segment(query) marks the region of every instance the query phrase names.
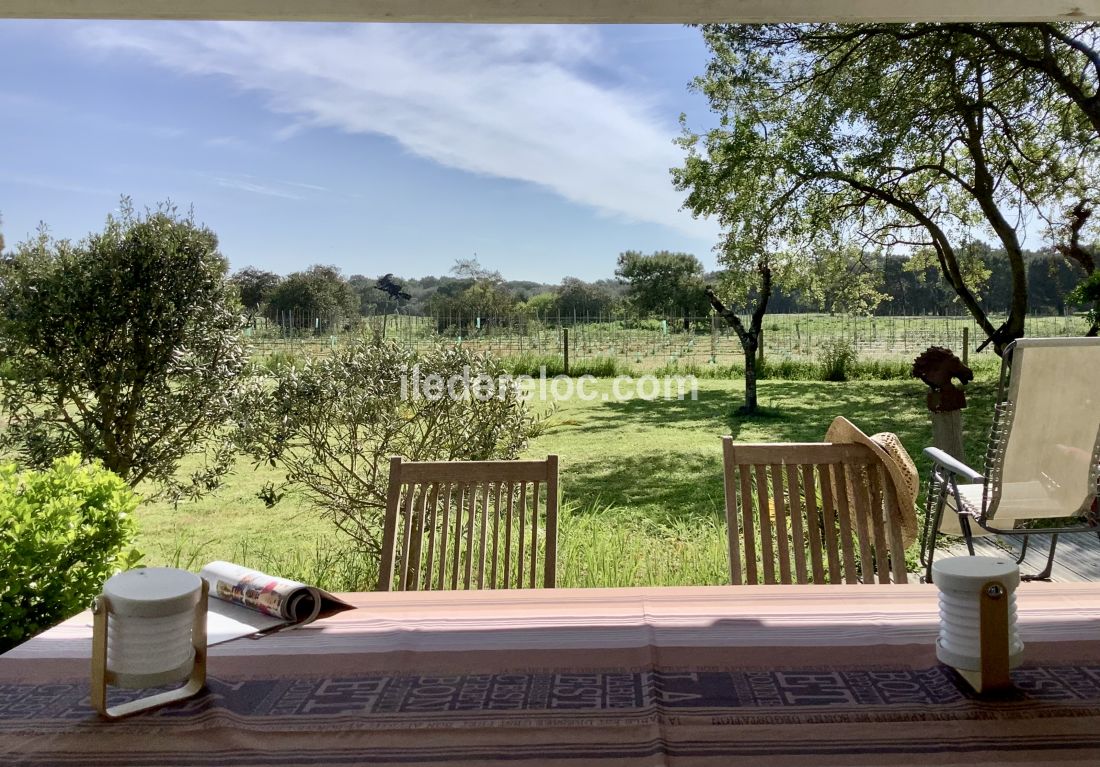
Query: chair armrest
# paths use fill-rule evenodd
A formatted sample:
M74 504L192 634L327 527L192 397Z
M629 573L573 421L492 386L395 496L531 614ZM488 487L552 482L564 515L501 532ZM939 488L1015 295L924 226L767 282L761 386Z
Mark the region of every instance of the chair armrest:
M923 451L936 465L950 473L962 478L968 483L975 483L984 481L984 476L980 473L975 471L965 464L938 448L928 447Z

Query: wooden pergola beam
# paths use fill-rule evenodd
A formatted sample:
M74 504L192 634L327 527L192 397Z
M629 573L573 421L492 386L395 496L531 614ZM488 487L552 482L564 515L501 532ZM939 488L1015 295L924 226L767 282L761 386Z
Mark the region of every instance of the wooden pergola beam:
M668 23L820 21L1062 21L1100 19L1100 0L287 0L0 0L0 18L63 19L238 20L405 22L548 23Z

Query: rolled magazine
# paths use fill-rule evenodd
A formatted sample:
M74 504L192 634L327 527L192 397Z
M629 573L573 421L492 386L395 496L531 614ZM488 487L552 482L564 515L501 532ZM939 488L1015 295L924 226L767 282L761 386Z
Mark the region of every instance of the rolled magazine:
M209 583L208 646L246 636L258 636L285 628L307 624L315 620L352 608L350 604L321 589L223 561L208 563L200 572L200 576Z

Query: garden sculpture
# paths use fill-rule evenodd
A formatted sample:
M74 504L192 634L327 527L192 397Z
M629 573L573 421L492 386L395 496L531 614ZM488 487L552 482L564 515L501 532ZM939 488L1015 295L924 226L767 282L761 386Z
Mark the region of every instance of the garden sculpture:
M947 348L932 346L915 359L911 373L930 387L926 401L932 416L933 444L959 460L965 461L961 409L966 407L965 391L952 382L956 379L963 385L974 379L974 373Z
M932 413L956 411L966 407L965 391L953 383L954 378L964 385L973 380L974 375L971 369L962 363L954 353L945 347L932 346L915 359L911 373L912 377L917 377L930 387L927 397L927 406Z

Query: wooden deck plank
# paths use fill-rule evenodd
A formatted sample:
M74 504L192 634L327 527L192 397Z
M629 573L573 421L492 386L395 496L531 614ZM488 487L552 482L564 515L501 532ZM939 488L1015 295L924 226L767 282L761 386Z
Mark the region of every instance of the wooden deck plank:
M1060 536L1051 577L1052 582L1100 582L1100 540L1094 535L1077 535ZM1020 539L991 536L974 540L975 553L984 556L996 556L1006 552L1017 558L1020 550ZM1049 545L1049 536L1033 535L1029 546L1027 555L1020 568L1023 574L1038 572L1044 567ZM960 538L942 540L937 549L937 556L963 556L967 554L965 542Z

